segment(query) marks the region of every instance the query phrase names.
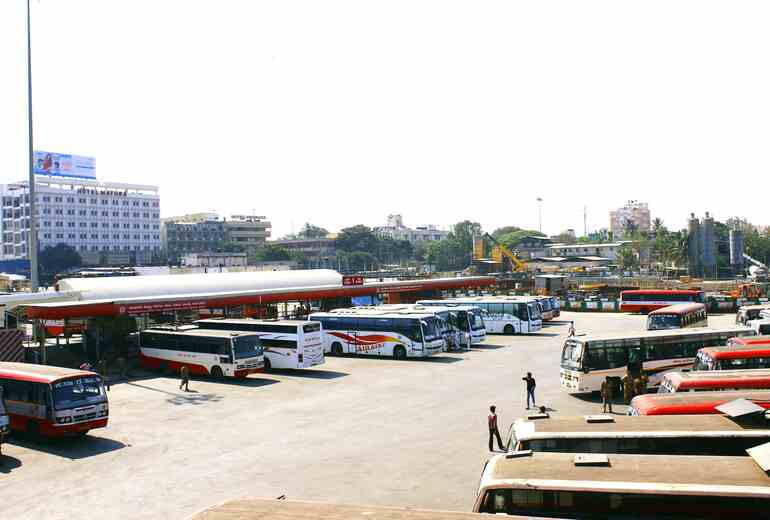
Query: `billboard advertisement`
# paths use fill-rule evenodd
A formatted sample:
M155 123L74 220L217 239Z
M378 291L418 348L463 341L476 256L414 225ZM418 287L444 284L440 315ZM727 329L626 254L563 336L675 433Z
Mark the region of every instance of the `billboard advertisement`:
M82 156L41 151L35 151L34 155L35 167L35 173L41 175L45 175L91 179L95 179L95 158Z

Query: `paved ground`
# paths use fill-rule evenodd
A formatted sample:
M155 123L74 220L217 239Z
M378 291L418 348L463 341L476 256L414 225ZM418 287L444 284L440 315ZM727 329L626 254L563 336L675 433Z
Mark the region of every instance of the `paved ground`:
M15 439L4 447L5 458L0 465L0 499L4 518L70 518L73 512L108 518L181 518L203 507L228 498L285 496L294 499L404 506L466 511L471 508L480 472L487 457L486 420L488 404L497 404L504 429L524 408L523 376L529 369L538 380L538 402L549 406L557 414L581 414L601 410L594 401L567 396L559 389L558 362L569 319L574 319L578 333L643 330L644 316L564 313L560 320L534 336L491 336L486 344L464 354L445 354L426 361L394 361L389 359L329 358L321 370L264 374L242 382L220 383L200 379L190 383L194 393L179 392L177 380L157 376L114 385L110 394L110 427L92 432L85 440L37 444ZM710 317L711 325L731 325L733 316Z

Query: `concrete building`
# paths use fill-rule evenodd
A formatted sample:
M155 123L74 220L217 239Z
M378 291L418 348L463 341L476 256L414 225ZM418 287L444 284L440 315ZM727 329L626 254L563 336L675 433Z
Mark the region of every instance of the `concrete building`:
M547 256L547 250L549 246L553 244L553 240L546 237L534 235L527 235L521 239L514 249L515 249L520 258L525 259Z
M263 216L252 216L234 215L229 220L221 219L215 213L198 213L189 215L164 219L162 233L162 244L170 262L178 262L186 255L195 253L218 252L228 243L236 243L248 248L252 248L262 245L270 235L270 222L265 221Z
M213 268L220 267L246 267L247 263L247 253L233 253L201 252L199 253L193 253L185 255L182 259L182 265L190 267L209 267Z
M445 239L448 235L447 231L440 230L434 225L419 226L412 228L404 227L402 214L391 214L388 217L386 226L375 227L373 231L380 236L390 238L394 240L405 240L414 243L426 241L435 241Z
M618 242L599 244L553 244L547 247L548 257L596 257L615 261L618 257L618 252L621 248L633 246L636 243L632 241L616 241Z
M271 223L265 220L266 216L234 215L229 218L231 219L224 222L227 241L249 246L256 246L264 244L270 236Z
M624 236L629 222L639 231L645 233L649 232L651 228L650 212L647 203L632 200L622 207L610 212L610 230L616 239Z
M322 238L300 239L282 239L269 242L272 245L284 248L292 252L299 253L305 258L305 264L310 268L333 268L337 267L337 259L336 240L331 236Z
M159 255L161 250L160 225L160 199L157 186L109 182L86 179L39 176L35 179L36 199L36 219L40 250L63 242L76 249L86 264L112 263L148 263ZM2 218L0 222L0 233L2 237L1 260L24 258L28 257L29 209L29 185L26 180L17 183L0 185L0 195L2 199Z

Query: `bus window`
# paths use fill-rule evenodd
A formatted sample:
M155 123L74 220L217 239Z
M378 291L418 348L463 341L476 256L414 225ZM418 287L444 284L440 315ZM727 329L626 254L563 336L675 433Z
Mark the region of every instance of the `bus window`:
M603 348L598 346L590 345L587 349L584 366L587 368L594 370L599 370L609 368L607 361L606 350Z

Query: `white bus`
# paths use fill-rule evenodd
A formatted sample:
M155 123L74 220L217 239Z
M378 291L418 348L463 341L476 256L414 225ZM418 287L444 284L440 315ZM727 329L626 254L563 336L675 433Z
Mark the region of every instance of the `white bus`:
M472 305L464 305L452 303L445 303L447 300L420 300L416 305L428 308L429 307L448 308L459 329L464 332L469 332L471 339L471 345L481 344L485 339L488 331L483 312L478 306Z
M432 305L456 306L460 305L478 307L482 313L487 333L522 334L538 332L542 329L542 316L537 302L531 298L525 299L507 296L482 296L480 297L472 297L452 298L441 300L419 300L417 304Z
M526 451L497 455L488 461L483 470L473 511L494 514L526 515L532 517L596 519L663 518L668 520L683 519L767 518L770 510L770 479L762 467L764 463L760 457L745 457L681 455L599 454L554 453Z
M441 352L444 347L444 340L441 335L439 320L431 314L421 314L407 315L362 309L338 309L330 312L312 313L308 319L321 323L324 348L324 353L341 354L354 354L390 356L396 359L404 359L408 357L427 357Z
M194 322L199 328L208 329L255 332L259 334L260 342L264 350L264 369L299 369L313 367L324 363L323 343L320 323L297 320L220 319L207 319Z
M201 329L193 325L175 328L156 328L143 331L139 333L140 364L146 368L178 373L182 366L187 366L191 374L210 375L219 378L224 376L243 378L250 374L262 371L264 364L263 350L259 340L259 335L254 333L239 333L227 331Z
M649 378L649 386L658 386L665 372L690 369L700 348L724 344L732 337L754 335L753 330L740 326L722 329L708 329L710 328L650 331L633 334L621 334L569 337L565 343L562 352L560 375L562 389L571 393L598 392L606 377L622 377L629 371L634 374L644 372Z

